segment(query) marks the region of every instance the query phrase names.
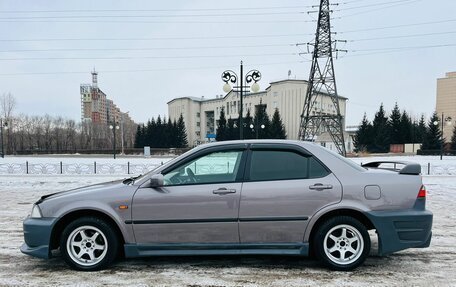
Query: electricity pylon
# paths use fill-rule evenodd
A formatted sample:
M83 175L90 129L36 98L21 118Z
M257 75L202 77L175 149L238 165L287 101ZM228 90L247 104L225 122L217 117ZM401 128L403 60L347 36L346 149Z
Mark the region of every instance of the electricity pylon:
M339 97L337 93L335 76L333 62L333 48L335 43L331 38L331 32L330 17L331 13L329 0L321 0L319 8L316 33L315 42L311 44L314 48L310 73L303 111L301 115L301 121L299 133L299 140L314 141L321 133L328 132L338 151L341 155L345 156L346 152L345 148L343 130L343 118L340 113L339 101ZM329 96L334 107L335 113L325 113L320 109L313 109L319 101L321 102L323 95Z

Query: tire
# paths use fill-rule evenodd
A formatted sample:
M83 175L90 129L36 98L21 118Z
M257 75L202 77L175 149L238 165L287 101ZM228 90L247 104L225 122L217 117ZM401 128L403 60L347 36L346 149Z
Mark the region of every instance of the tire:
M369 235L365 226L353 217L345 216L337 216L329 219L321 224L314 235L313 240L313 246L316 257L325 265L331 269L341 271L349 271L354 269L363 263L369 254L371 244Z
M83 271L95 271L103 269L109 266L116 258L119 252L119 240L113 228L107 223L101 219L94 217L83 217L73 221L64 228L60 242L60 249L64 260L72 269Z

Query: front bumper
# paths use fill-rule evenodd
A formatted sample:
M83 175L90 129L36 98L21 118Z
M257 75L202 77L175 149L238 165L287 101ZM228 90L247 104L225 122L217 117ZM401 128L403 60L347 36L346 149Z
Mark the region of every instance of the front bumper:
M421 211L417 210L408 210L404 211L378 211L365 213L374 225L377 231L379 240L379 255L384 255L409 248L425 248L430 246L432 234L432 226L433 216L432 212L425 210Z
M20 248L21 252L25 254L41 258L47 259L51 257L50 243L52 230L58 218L32 218L28 217L23 223L24 238L25 242Z

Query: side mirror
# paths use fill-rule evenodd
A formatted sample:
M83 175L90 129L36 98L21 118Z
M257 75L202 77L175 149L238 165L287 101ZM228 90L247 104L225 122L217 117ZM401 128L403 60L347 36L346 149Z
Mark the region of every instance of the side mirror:
M150 181L150 187L154 188L156 187L160 187L164 185L164 176L161 174L155 174L151 176Z

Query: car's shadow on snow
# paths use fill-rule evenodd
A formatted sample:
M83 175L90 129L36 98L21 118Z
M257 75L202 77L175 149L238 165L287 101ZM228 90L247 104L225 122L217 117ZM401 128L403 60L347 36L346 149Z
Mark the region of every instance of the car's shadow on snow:
M292 256L250 255L230 255L228 256L170 256L150 257L130 259L119 259L110 267L99 272L106 274L146 272L158 273L159 272L165 272L169 270L187 272L202 270L208 270L215 272L222 269L241 268L254 269L269 272L291 271L292 272L335 272L326 268L318 261L312 258ZM350 273L368 272L372 271L374 273L387 269L393 271L397 268L401 268L405 263L410 264L413 260L417 265L429 263L431 254L421 253L419 255L408 253L397 253L391 255L382 257L376 256L369 256L365 263ZM68 272L70 270L61 257L44 260L34 258L30 258L31 262L24 266L27 270L23 271L57 272L61 271Z

